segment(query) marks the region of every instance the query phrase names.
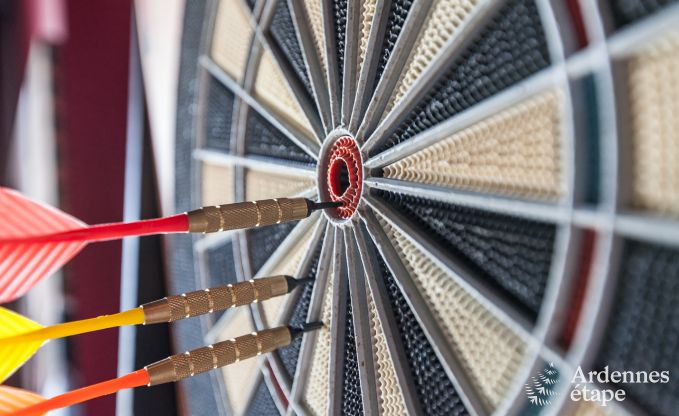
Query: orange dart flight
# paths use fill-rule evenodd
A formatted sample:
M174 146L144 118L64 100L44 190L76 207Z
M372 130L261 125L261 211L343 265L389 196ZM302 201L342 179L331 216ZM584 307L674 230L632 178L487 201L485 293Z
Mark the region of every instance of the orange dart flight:
M7 415L45 400L45 398L35 393L22 389L0 385L0 415Z

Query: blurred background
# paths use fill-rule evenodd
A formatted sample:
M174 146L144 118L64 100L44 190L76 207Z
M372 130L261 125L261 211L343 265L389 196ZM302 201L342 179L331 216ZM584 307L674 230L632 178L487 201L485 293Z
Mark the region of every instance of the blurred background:
M0 0L0 185L17 189L37 200L58 206L89 224L154 216L171 211L174 116L179 43L184 2L180 0L101 0ZM45 325L106 314L164 296L163 266L160 238L99 243L79 255L57 275L40 283L30 294L8 306ZM50 396L91 383L102 381L170 354L171 345L166 326L117 329L50 342L7 382ZM88 402L83 406L62 410L59 414L114 415L117 404L118 414L144 414L152 408L155 413L174 414L176 407L173 385L155 389L141 389Z

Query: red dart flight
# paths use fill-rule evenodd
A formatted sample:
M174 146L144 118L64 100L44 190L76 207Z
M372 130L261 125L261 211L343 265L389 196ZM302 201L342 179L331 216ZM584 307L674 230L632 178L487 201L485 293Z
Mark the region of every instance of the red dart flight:
M15 191L5 188L0 188L0 303L11 301L24 294L43 277L49 275L71 259L89 242L115 239L130 235L143 235L174 232L187 232L188 222L186 213L165 218L129 223L119 223L90 226L71 216L56 209L29 199Z

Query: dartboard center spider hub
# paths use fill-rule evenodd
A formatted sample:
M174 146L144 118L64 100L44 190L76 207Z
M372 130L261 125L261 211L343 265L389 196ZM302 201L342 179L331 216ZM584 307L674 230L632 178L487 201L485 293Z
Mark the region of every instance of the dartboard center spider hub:
M336 223L342 223L352 218L358 206L362 196L363 182L363 159L358 144L353 136L344 131L335 131L330 133L323 146L318 170L318 182L319 194L324 201L339 201L344 204L336 209L326 210L325 212L329 219Z

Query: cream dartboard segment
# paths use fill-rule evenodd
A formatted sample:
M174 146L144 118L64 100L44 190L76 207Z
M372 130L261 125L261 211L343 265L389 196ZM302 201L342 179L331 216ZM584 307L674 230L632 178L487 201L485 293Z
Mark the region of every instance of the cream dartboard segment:
M374 346L375 370L378 375L376 380L380 394L379 400L381 413L390 415L405 414L406 410L402 394L395 371L393 362L388 349L383 329L379 320L374 302L371 293L367 293L367 298L370 317L370 322Z
M677 31L679 5L672 1L616 0L555 2L542 0L256 0L212 0L187 4L177 115L176 206L186 210L202 201L217 201L217 193L232 202L291 195L318 201L339 201L343 205L295 222L192 239L172 239L170 285L174 292L191 292L227 275L239 282L276 271L315 281L299 293L250 308L250 319L231 320L228 314L178 328L173 341L184 350L196 339L212 340L225 329L262 330L272 325L322 320L326 326L261 359L249 371L257 376L235 401L231 373L196 380L181 386L190 412L217 414L424 414L431 415L572 414L580 405L569 400L569 377L579 364L597 372L607 365L618 370L679 361L679 352L668 352L652 340L679 336L667 307L679 289L667 283L679 278L672 255L679 248L677 161ZM597 389L625 388L629 396L615 407L625 413L668 414L667 409L679 408L679 396L669 385L635 386L614 382ZM556 376L542 397L527 393L524 387L545 370ZM223 15L223 11L244 10L248 27L228 45L221 37L236 27L239 14ZM241 76L216 57L248 50ZM634 290L644 279L656 286ZM623 323L616 316L634 316Z
M327 414L329 402L327 393L329 384L328 378L330 363L330 355L332 339L329 326L316 332L312 356L310 360L308 374L308 380L305 386L302 394L302 398L311 413L317 415ZM324 322L332 322L332 318L334 281L334 273L328 275L321 310L321 320Z
M242 1L224 1L219 3L215 23L215 34L212 40L211 55L217 64L238 83L242 83L245 72L248 57L254 31L251 25L251 17Z
M315 137L312 128L299 103L291 91L284 76L271 53L264 49L261 59L255 81L254 92L254 96L259 99L270 109L277 115L297 128L308 137Z
M202 187L202 202L204 206L217 205L221 203L229 203L234 202L234 169L232 165L221 165L205 162L203 162L202 175L204 179Z
M626 83L626 92L629 96L632 130L631 129L632 143L633 201L639 208L679 217L679 148L679 142L676 137L679 126L679 75L677 71L679 64L679 32L675 32L666 37L647 45L627 60L626 65L628 73Z
M328 67L325 44L326 44L323 19L322 0L303 0L306 22L310 25L312 30L313 42L316 48L315 54L316 53L320 62L323 74L327 74Z
M285 192L290 195L297 195L309 190L313 191L314 182L312 178L291 174L271 174L271 172L253 169L246 169L245 174L245 182L246 186L245 190L246 198L254 196L271 195L276 195L276 192Z
M365 59L367 52L369 36L371 31L372 23L375 13L377 5L377 0L370 0L361 2L360 40L358 64L357 69L357 73L359 73Z
M384 177L445 187L542 199L559 199L564 193L564 178L562 170L562 126L561 122L562 100L559 92L551 91L527 99L478 123L465 128L431 146L389 165L384 168Z

